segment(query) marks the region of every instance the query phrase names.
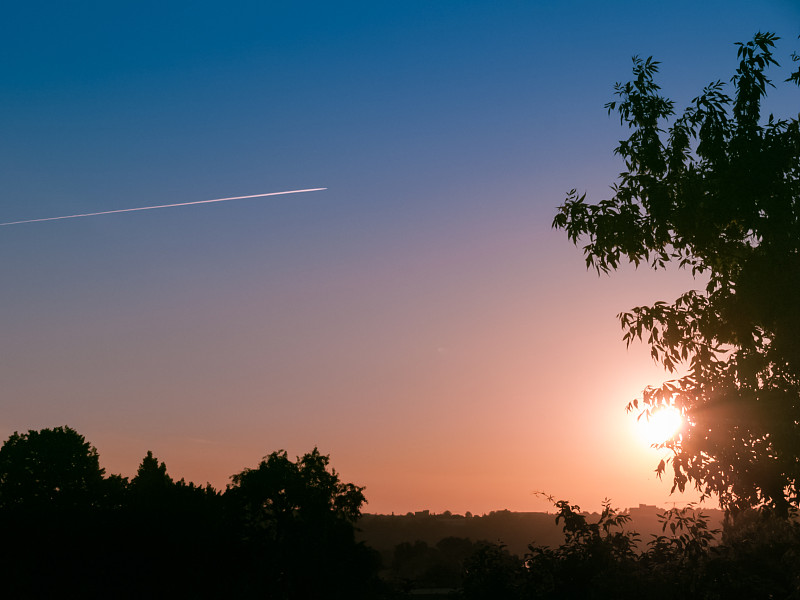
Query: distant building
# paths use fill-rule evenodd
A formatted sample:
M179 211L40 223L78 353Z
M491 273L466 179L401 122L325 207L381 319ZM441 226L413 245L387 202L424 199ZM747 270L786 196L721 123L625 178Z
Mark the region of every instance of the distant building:
M655 505L643 504L640 503L638 508L629 508L628 511L632 518L636 518L636 516L654 516L665 511Z

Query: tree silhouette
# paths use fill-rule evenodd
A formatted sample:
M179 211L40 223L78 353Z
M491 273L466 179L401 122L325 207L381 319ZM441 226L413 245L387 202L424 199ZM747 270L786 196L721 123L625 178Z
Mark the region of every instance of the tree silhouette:
M226 493L241 504L250 527L267 531L276 538L285 538L288 529L304 524L312 526L333 526L340 524L351 526L360 515L361 507L365 501L362 488L349 483L341 483L335 470L328 470L329 457L321 454L317 448L292 462L285 451L272 452L254 469L246 469L232 477L232 484Z
M174 495L175 484L173 480L167 473L167 468L164 462L159 463L151 451L148 451L137 470L137 475L130 481L130 492L134 505L143 509L167 511Z
M58 427L20 434L16 432L0 447L0 510L49 511L71 509L85 509L100 504L103 494L103 470L100 466L96 449L74 430L68 427Z
M233 483L223 495L212 488L174 480L165 466L148 450L131 482L117 474L104 479L96 449L69 426L11 435L0 451L0 563L3 591L10 597L144 598L149 597L326 598L382 598L385 586L378 580L379 554L354 540L355 523L365 502L363 488L342 481L317 449L292 462L283 451L270 454L256 469L246 469L233 477Z
M688 291L671 303L659 302L619 315L626 341L647 340L654 358L671 372L686 364L688 375L645 390L629 407L648 415L666 405L678 407L687 421L680 435L662 445L672 450L673 491L692 483L705 495L717 494L723 507L734 510L753 505L770 506L783 515L800 501L800 313L797 309L797 294L800 289L800 126L797 119L762 118L761 104L771 83L764 72L777 63L772 53L777 36L758 32L750 43L738 44L739 66L733 78L734 98L727 96L722 81L713 82L677 117L673 102L661 96L654 80L659 62L634 57L633 81L615 86L616 100L607 105L633 133L614 150L626 164L610 198L591 205L573 189L553 221L576 244L583 240L587 266L608 273L624 260L658 269L674 263L708 280L705 289ZM662 461L656 469L661 476L670 461ZM786 80L800 82L800 69Z
M550 498L556 509L556 522L561 524L565 540L555 548L531 544L523 560L509 555L501 544L480 546L466 561L461 597L470 600L498 599L515 600L535 598L544 600L583 599L634 600L644 597L652 600L742 598L796 598L800 592L800 524L763 511L742 511L726 519L721 541L718 530L709 529L709 517L691 507L666 511L659 515L663 534L655 535L640 549L640 535L628 528L629 515L616 510L606 501L600 518L592 519L577 506Z
M328 468L330 458L315 449L294 461L290 460L285 451L272 452L254 469L247 469L234 476L225 496L232 511L238 516L241 535L249 545L253 572L258 573L261 584L275 598L310 598L314 597L343 598L374 597L375 574L378 567L376 553L354 540L354 526L365 500L362 487L341 482L335 470Z
M167 489L174 484L173 480L167 473L166 464L163 462L159 463L158 459L154 457L153 452L148 450L146 454L137 470L137 476L131 481L131 485L135 488L148 489Z
M0 547L0 577L3 581L3 592L11 597L54 597L66 590L80 591L83 596L92 596L96 587L102 583L103 574L89 557L95 556L103 533L114 528L107 528L106 511L112 497L118 502L121 498L113 493L119 490L120 479L104 480L96 449L74 430L67 426L12 434L0 449L0 529L4 542Z

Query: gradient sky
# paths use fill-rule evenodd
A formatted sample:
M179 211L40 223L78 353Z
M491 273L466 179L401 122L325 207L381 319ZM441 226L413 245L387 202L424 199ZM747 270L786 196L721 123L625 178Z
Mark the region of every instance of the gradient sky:
M0 336L0 435L67 424L96 445L106 471L132 476L147 449L166 462L171 476L224 488L230 476L282 447L294 456L319 446L345 480L366 486L369 512L546 510L537 489L593 509L607 496L618 506L692 500L692 496L669 497L669 485L652 474L658 455L644 444L624 406L646 385L666 378L641 345L626 350L615 315L630 307L672 297L694 284L687 274L625 270L605 278L585 270L582 253L549 227L557 207L574 186L600 201L622 166L611 151L625 132L604 110L615 82L629 79L632 54L661 59L663 92L683 107L712 79L729 80L736 67L735 41L747 41L758 29L779 34L777 82L787 77L790 51L800 49L800 2L766 2L487 2L390 2L27 2L5 7L0 41L1 222L316 187L330 188L321 192L0 228ZM771 105L779 116L795 114L800 91L780 84Z

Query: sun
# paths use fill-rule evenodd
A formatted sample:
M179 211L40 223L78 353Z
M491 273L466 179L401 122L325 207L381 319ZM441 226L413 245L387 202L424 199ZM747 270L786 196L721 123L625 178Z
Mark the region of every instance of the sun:
M673 407L664 407L657 410L648 416L644 414L638 421L639 429L641 436L648 445L659 444L666 442L677 434L684 422L679 410Z

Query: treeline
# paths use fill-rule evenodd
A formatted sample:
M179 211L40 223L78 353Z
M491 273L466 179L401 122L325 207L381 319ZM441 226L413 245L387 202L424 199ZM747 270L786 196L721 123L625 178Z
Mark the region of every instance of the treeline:
M397 544L407 542L423 541L434 547L441 540L452 537L476 540L502 540L512 553L522 555L530 544L556 546L563 542L564 538L561 528L554 523L553 515L543 512L514 512L507 510L497 510L484 515L461 515L448 512L435 514L424 511L416 514L392 515L364 514L359 520L357 538L381 552L387 562Z
M556 547L565 541L563 529L555 523L552 512L514 512L507 510L499 510L480 515L473 515L468 511L464 516L446 511L437 514L427 511L393 515L364 513L359 520L357 538L380 552L388 565L397 544L408 542L423 541L430 545L436 545L440 540L453 537L475 540L501 540L512 554L524 555L530 545ZM665 511L653 505L641 505L624 510L630 519L626 524L626 528L638 531L641 537L638 548L643 550L651 535L662 533L662 523L659 519ZM694 507L695 512L701 511L708 519L709 527L721 529L725 511L706 507ZM589 521L597 521L601 516L599 512L590 513L583 513Z
M721 533L709 527L709 518L691 509L674 509L661 514L662 532L645 541L629 528L630 516L606 505L601 515L588 515L563 500L554 503L563 541L551 546L531 544L521 556L510 553L505 545L450 536L433 543L422 541L399 543L385 558L355 537L365 499L362 487L342 482L318 449L292 460L283 451L273 452L255 466L234 475L224 491L171 478L164 463L147 451L133 479L103 472L96 450L74 429L60 427L12 435L0 448L0 573L4 597L159 598L317 598L380 599L416 597L446 597L468 600L578 599L637 599L800 598L800 529L795 518L785 519L763 511L743 511L726 519Z
M257 467L237 473L224 491L171 479L165 464L147 451L133 479L103 473L96 450L78 433L67 426L13 434L0 449L0 563L3 597L161 598L165 597L264 598L382 598L386 586L376 577L381 562L378 554L354 539L354 527L365 499L361 487L341 482L326 457L315 450L292 461L284 451L270 453Z
M513 554L504 544L449 537L433 545L423 541L397 544L383 574L399 590L431 591L429 598L441 597L440 591L451 590L450 597L471 600L595 599L600 600L648 598L658 600L695 599L702 600L731 599L800 599L800 528L796 518L787 520L765 511L743 511L734 516L728 515L721 530L709 527L714 518L691 507L661 511L659 532L644 539L630 527L631 516L606 505L601 515L581 513L579 507L559 500L553 503L557 511L554 519L563 532L562 542L551 546L531 544L523 554Z

